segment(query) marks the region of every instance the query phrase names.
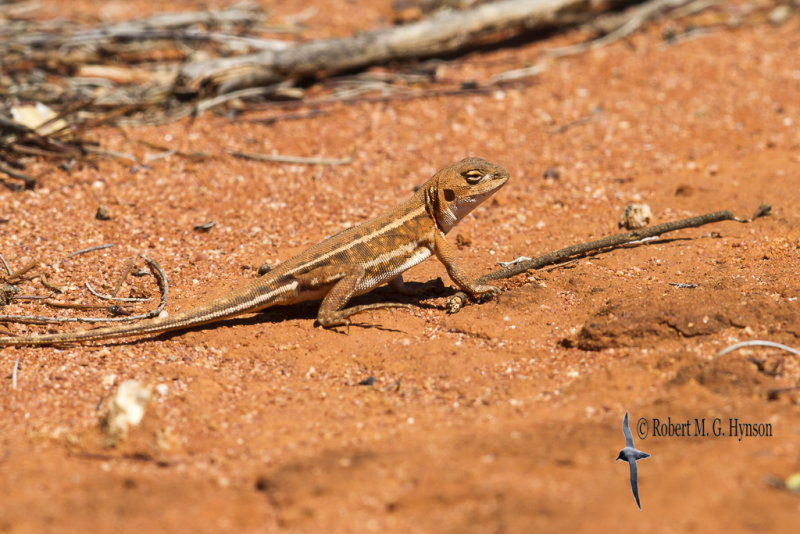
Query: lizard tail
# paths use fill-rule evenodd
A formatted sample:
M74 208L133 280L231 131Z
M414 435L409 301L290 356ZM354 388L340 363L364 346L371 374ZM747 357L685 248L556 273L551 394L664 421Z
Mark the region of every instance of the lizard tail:
M188 328L248 313L255 312L282 302L274 297L279 293L286 293L292 286L275 288L271 291L263 291L263 281L256 280L226 296L206 304L163 318L153 319L121 326L114 326L60 333L37 335L0 337L0 346L21 345L46 345L80 343L130 337L136 337Z
M0 346L19 345L54 345L86 342L145 335L155 333L161 333L202 323L183 323L176 321L177 317L171 318L157 319L122 326L104 327L92 329L50 334L18 336L0 337Z

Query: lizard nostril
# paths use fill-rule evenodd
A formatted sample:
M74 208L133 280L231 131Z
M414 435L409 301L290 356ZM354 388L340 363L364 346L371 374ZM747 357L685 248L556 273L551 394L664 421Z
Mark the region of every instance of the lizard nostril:
M445 189L444 192L444 197L446 201L450 202L454 201L456 197L455 192L451 189Z

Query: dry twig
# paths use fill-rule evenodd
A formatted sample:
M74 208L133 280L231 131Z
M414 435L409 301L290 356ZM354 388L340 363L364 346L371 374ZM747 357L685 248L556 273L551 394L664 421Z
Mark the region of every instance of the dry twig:
M318 158L278 155L270 155L237 151L233 150L226 150L231 154L237 157L258 161L292 164L317 165L327 165L331 166L342 165L350 165L354 159L353 155L346 158L337 159L329 158Z
M551 56L559 57L578 54L589 50L593 50L623 39L637 30L647 21L658 16L664 12L688 3L693 0L650 0L638 6L627 16L622 24L614 30L599 38L586 42L564 47L550 49L546 52Z
M724 349L716 354L715 357L719 357L723 355L745 347L756 346L762 346L780 349L791 353L800 356L800 351L779 343L763 340L752 340L735 344Z
M113 242L108 244L106 244L95 246L90 247L73 252L66 256L67 259L83 254L92 252L94 251L106 249L114 246Z
M11 390L16 389L17 385L17 381L18 371L20 359L22 357L17 357L14 364L12 372L11 383Z
M326 39L299 44L283 50L265 50L257 53L185 64L176 82L180 91L196 94L202 90L223 93L247 87L272 84L286 79L333 74L398 59L408 59L450 53L472 46L497 42L528 32L547 29L585 21L595 15L579 9L585 4L584 0L503 0L460 11L439 13L415 23L367 32L348 38ZM621 3L613 0L606 3L609 8Z
M40 264L36 261L32 261L17 271L11 272L5 278L6 282L10 283L19 279L26 274L35 268Z
M105 300L121 302L142 302L150 300L149 298L129 297L118 297L111 295L106 295L99 292L93 288L88 280L83 283L89 293L98 298L102 300Z
M135 265L135 258L131 258L128 262L125 270L121 276L119 280L115 286L114 290L111 295L112 298L116 298L123 284L133 269Z
M749 222L770 212L770 205L761 205L752 218L746 219L737 218L728 210L720 211L676 221L672 221L611 236L585 243L574 245L531 259L510 263L504 267L480 277L475 280L475 284L484 284L490 281L511 277L532 270L539 269L548 265L559 263L577 256L604 249L611 249L622 245L634 243L661 235L665 233L687 228L697 227L716 222L728 220L743 223ZM459 290L450 300L448 304L452 314L458 312L468 300L467 295Z

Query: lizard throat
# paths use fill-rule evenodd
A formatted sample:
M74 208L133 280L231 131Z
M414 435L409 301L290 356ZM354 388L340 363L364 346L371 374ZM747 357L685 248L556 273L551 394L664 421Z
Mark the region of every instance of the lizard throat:
M464 218L487 198L494 193L494 189L478 195L468 197L448 203L441 208L437 214L437 222L442 231L446 234L460 221Z

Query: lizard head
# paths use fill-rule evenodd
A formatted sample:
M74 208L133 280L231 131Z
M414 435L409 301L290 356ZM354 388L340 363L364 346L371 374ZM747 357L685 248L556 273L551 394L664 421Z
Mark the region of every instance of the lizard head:
M439 171L432 179L430 192L435 198L435 217L442 231L446 233L483 201L505 184L509 177L509 173L502 167L480 158L466 158L461 161Z

